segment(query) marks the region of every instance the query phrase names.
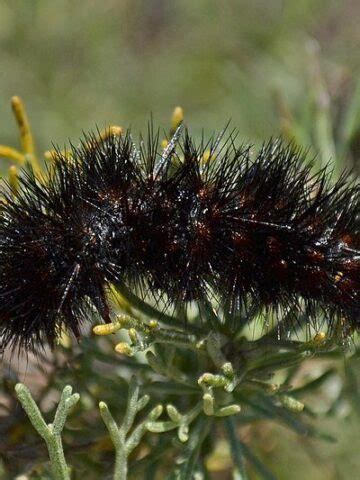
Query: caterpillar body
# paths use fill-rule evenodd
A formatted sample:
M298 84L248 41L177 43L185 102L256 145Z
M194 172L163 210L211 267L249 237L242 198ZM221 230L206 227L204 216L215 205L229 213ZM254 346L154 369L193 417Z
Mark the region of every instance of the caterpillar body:
M232 135L226 140L215 139L196 145L187 132L183 133L180 126L165 149L161 151L158 135L150 131L147 141L141 141L139 149L135 146L130 133L98 140L95 135L88 135L80 146L71 148L71 155L56 151L53 170L46 181L39 181L31 171L23 172L20 191L15 197L8 192L0 217L0 333L3 345L19 345L27 349L48 341L52 346L63 325L79 337L81 325L94 307L105 321L109 321L110 315L106 297L107 285L123 283L163 297L173 304L201 301L212 296L218 300L220 306L233 312L250 304L269 311L280 309L313 319L322 318L329 324L341 317L353 328L359 327L360 237L359 186L344 177L332 185L327 169L315 174L302 151L279 140L271 140L254 155L249 147L236 145Z

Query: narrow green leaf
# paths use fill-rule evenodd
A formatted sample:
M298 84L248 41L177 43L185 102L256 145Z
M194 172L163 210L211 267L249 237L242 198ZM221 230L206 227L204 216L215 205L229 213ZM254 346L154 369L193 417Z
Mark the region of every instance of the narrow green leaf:
M269 470L264 464L250 449L247 445L241 442L238 443L240 443L245 456L248 460L251 463L262 479L267 480L276 480L276 477Z
M239 475L239 480L247 480L248 478L245 467L244 452L242 447L242 443L238 440L236 432L236 421L232 418L225 418L224 423L225 427L229 441L233 460L234 464L236 467L240 476Z

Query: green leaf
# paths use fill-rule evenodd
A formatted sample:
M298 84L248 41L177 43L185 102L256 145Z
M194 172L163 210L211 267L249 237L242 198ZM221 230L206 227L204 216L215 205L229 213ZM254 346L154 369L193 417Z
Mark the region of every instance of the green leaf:
M276 477L269 470L264 464L250 449L247 445L239 441L240 444L245 456L252 465L262 479L267 480L276 480Z
M224 423L225 427L229 441L233 460L234 464L236 467L240 476L238 480L247 480L248 478L245 467L244 452L242 447L242 443L238 440L236 432L236 421L232 418L225 418Z
M198 458L204 441L209 433L212 422L208 417L200 416L193 429L186 447L184 453L181 455L183 460L179 468L176 473L177 476L169 478L175 478L178 480L187 480L191 479L196 466L197 466Z
M332 376L336 371L333 367L325 372L317 378L313 380L301 387L291 390L291 395L293 396L305 393L314 390L318 388L324 383L328 380L328 378Z

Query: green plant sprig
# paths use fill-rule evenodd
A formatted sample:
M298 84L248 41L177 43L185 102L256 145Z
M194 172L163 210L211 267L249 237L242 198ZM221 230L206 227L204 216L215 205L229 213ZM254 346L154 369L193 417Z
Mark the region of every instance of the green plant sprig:
M101 401L99 404L100 414L106 426L115 449L116 459L113 480L126 480L128 475L128 458L131 453L139 444L143 436L148 430L148 424L155 421L162 413L163 409L162 405L158 405L151 410L143 421L136 426L130 434L130 431L133 426L137 413L143 409L148 403L150 399L147 394L139 398L139 387L134 376L132 378L129 385L128 402L126 412L120 428L116 423L106 403Z
M53 423L47 424L44 419L29 390L24 384L18 383L15 387L16 394L20 402L32 424L38 433L45 441L48 451L53 475L55 480L70 480L69 468L66 463L62 443L61 435L67 418L71 409L78 401L80 397L78 393L72 394L72 386L66 386L63 390L55 415Z

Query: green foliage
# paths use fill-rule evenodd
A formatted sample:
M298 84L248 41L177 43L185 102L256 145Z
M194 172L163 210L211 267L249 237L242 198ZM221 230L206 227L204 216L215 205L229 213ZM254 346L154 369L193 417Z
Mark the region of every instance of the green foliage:
M236 330L227 316L205 304L190 312L178 311L175 319L140 299L123 286L121 296L116 336L100 338L85 336L80 345L61 344L51 353L9 364L6 359L1 363L0 402L0 478L13 479L19 475L31 479L67 478L66 458L72 480L118 478L131 478L181 480L218 478L230 474L235 479L301 479L310 471L309 478L330 479L353 478L358 466L359 350L353 346L341 350L330 340L295 332L292 338L280 341L275 324L260 332L256 317L248 329L238 317ZM317 154L318 167L332 158L337 174L345 165L359 172L358 158L360 131L359 87L354 81L359 72L359 7L356 2L327 0L235 2L138 0L91 2L91 8L82 2L13 1L0 4L0 38L2 42L2 66L0 74L1 142L15 144L14 129L4 105L16 91L26 98L36 129L39 151L49 148L51 141L61 144L85 131L114 122L142 128L151 110L162 125L172 104L183 105L194 131L220 129L230 117L243 139L257 142L279 132ZM30 421L16 399L14 386L20 381L29 386L45 418L55 418L50 429L25 387L15 388ZM78 400L69 418L65 403L71 398ZM80 395L72 398L68 384ZM339 29L332 27L335 18Z
M1 142L15 144L13 124L8 121L7 101L13 94L20 93L26 101L37 127L40 151L48 149L53 142L63 145L69 138L76 139L85 131L115 123L132 125L133 131L142 130L152 111L157 124L164 125L170 108L179 104L185 108L192 131L204 128L209 132L220 129L230 118L244 140L260 141L279 132L279 124L274 108L280 94L300 121L301 130L312 129L311 113L317 100L307 93L313 88L313 65L309 58L314 45L324 51L319 56L324 67L326 84L331 86L332 112L337 119L346 104L360 69L358 24L360 11L358 3L350 0L267 0L218 2L214 0L175 0L168 2L161 0L107 0L87 3L64 0L58 2L14 0L0 3L0 39L1 43L0 106Z
M333 365L323 369L317 376L303 379L296 389L291 387L292 379L317 355L327 358L344 357L332 339L303 339L280 341L268 334L247 338L245 326L236 336L226 318L213 311L215 325L221 325L222 334L200 322L200 311L181 312L189 317L182 329L161 325L142 314L134 305L148 311L132 292L132 318L122 312L112 326L103 325L93 328L98 335L110 331L127 332L120 343L127 357L115 358L116 342L107 336L101 342L87 337L78 348L58 347L51 361L54 374L39 396L45 398L50 388L56 389L72 379L79 394L71 395L71 387L65 387L52 424L46 425L27 388L21 384L16 386L17 395L33 425L48 446L53 477L65 480L69 478L62 447L61 434L70 406L77 402L76 412L69 420L70 429L64 431L65 453L74 479L86 473L88 479L113 476L116 480L131 478L162 478L187 480L198 478L209 478L214 467L211 460L219 439L228 439L230 447L227 468L233 464L235 478L248 478L248 469L256 471L261 479L275 479L269 468L242 438L242 431L247 426L266 419L283 424L298 435L333 442L333 437L312 424L316 412L303 401L312 391L317 392L328 379L340 375ZM36 478L39 470L46 479L47 465L39 449L28 464L30 478ZM341 390L335 401L327 408L330 412L346 396L345 390ZM16 444L28 444L30 432L26 427ZM19 426L16 419L5 433L10 440L11 432ZM225 357L224 351L237 351L232 361ZM110 410L122 415L119 427ZM6 457L6 450L3 456L11 472L14 468ZM140 413L148 404L151 408L137 420ZM115 450L115 461L113 458L109 436ZM254 317L253 328L259 327L259 321ZM108 434L101 425L102 421L106 424ZM26 466L16 465L15 471ZM128 305L124 296L122 305ZM97 403L101 411L96 412Z

